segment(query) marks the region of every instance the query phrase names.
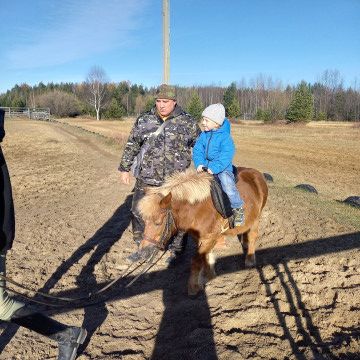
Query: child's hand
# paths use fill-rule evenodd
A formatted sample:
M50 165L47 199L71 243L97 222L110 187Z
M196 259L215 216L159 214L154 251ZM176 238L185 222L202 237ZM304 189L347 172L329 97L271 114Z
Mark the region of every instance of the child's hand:
M203 170L203 165L199 165L196 170L198 171L196 172L202 172Z

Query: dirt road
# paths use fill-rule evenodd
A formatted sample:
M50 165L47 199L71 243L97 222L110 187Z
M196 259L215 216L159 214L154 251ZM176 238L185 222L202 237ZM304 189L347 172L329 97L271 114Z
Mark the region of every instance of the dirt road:
M53 317L70 324L86 326L90 334L78 359L171 359L237 360L242 359L356 359L360 353L360 270L359 252L360 228L352 220L359 211L335 203L319 205L315 195L270 183L270 198L263 215L257 253L258 267L251 270L244 270L241 247L235 238L227 238L227 248L218 251L217 278L207 285L205 293L193 300L186 296L186 284L192 247L189 242L183 263L169 270L162 261L144 278L126 290L123 286L131 277L113 287L106 295L107 300L93 307L47 310ZM117 169L120 148L110 144L103 138L63 124L23 120L6 122L7 137L2 145L10 171L14 190L17 224L17 237L8 260L8 275L35 288L65 296L79 296L99 287L118 274L127 264L126 258L135 248L129 230L129 207L131 187L119 184ZM10 324L1 324L0 359L56 359L57 345L29 331Z

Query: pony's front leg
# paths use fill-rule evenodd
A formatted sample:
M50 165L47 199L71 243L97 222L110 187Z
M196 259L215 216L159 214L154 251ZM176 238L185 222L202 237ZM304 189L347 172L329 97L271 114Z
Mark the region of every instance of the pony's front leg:
M198 254L193 257L191 265L191 272L188 285L188 295L196 295L200 290L204 290L205 284L216 276L214 267L215 263L215 258L211 251L214 247L217 239L209 238L200 242L200 246L198 250Z
M201 286L199 281L199 277L202 270L205 258L205 254L197 254L192 258L191 263L191 270L190 277L188 283L188 295L191 296L197 295L198 292L204 288L204 285Z
M216 277L215 266L216 258L214 253L212 252L214 251L210 251L206 256L205 266L204 271L204 273L207 279L207 281L209 281Z

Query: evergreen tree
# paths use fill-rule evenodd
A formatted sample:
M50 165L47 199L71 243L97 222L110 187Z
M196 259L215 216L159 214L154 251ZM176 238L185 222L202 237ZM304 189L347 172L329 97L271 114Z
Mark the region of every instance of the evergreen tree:
M239 116L240 114L240 106L237 97L237 90L236 85L233 81L230 85L226 90L223 97L224 105L226 111L226 115L230 118L234 118Z
M22 96L19 94L15 94L11 101L11 107L25 107L26 105L26 99Z
M155 97L150 95L150 96L147 97L144 110L146 112L150 111L155 105L155 101L156 101Z
M240 116L241 112L240 107L238 100L234 98L230 104L227 110L227 116L232 119L234 119Z
M104 115L105 118L117 118L121 119L122 117L126 115L126 111L124 107L116 98L112 98L112 99L109 106L107 108Z
M192 115L195 119L199 120L201 117L202 112L204 108L204 107L201 100L199 96L196 92L195 92L194 91L189 102L187 106L187 109L188 113Z
M286 115L286 119L292 122L301 121L310 121L313 117L313 97L310 90L309 86L303 80L298 86L295 92Z

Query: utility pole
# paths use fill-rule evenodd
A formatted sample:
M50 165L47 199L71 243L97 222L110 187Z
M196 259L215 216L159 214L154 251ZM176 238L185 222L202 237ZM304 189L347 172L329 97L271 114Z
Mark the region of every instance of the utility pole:
M169 84L170 78L170 26L169 13L170 8L169 1L171 0L163 0L163 9L162 13L163 17L163 83L165 84Z

